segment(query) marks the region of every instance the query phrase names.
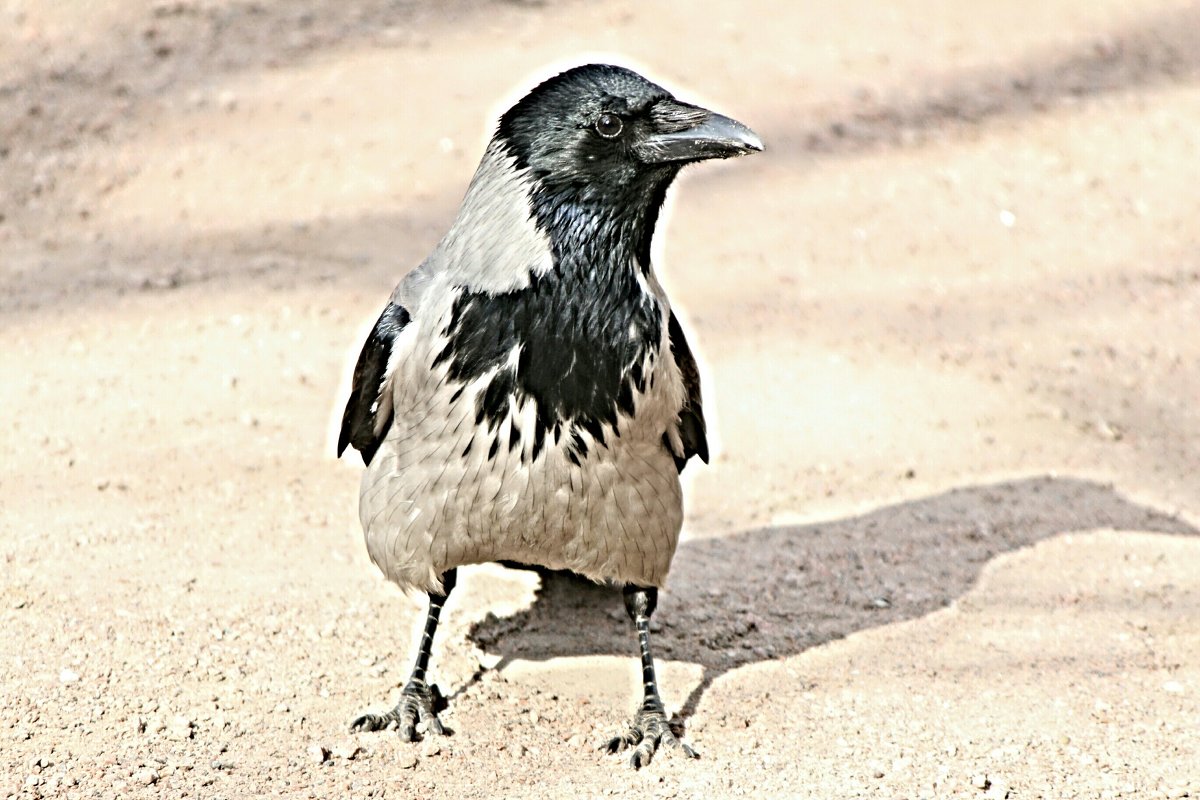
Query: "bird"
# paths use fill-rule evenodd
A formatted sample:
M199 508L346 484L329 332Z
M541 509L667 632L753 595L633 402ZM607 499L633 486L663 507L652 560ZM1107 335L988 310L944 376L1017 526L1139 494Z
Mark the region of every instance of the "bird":
M585 63L540 82L501 116L451 226L424 261L400 280L360 350L343 416L337 454L356 448L365 464L359 495L359 515L369 556L385 577L405 591L427 594L428 609L412 672L395 707L386 713L363 713L350 724L353 732L395 728L406 741L448 732L437 715L447 704L427 673L438 622L460 566L492 562L565 570L620 589L639 645L644 697L628 727L601 746L612 754L630 749L633 768L645 767L660 749L696 756L668 720L655 677L649 626L678 541L683 518L680 474L690 459L709 460L698 365L651 262L651 242L669 186L687 164L760 152L764 144L747 125L677 97L628 67Z

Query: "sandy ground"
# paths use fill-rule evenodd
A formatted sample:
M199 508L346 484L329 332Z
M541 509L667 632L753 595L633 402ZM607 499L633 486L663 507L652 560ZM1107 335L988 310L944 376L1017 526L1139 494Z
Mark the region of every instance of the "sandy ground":
M1200 27L1200 5L1146 0L655 4L219 0L0 2L0 773L0 797L426 797L1167 798L1200 796ZM492 566L467 570L448 606L434 664L454 736L417 745L346 729L356 712L391 706L406 676L421 606L386 584L366 559L355 512L358 464L333 460L330 433L353 354L395 280L425 254L449 222L497 110L548 64L583 60L596 51L624 54L668 86L752 124L770 148L755 159L698 168L678 185L656 258L703 362L718 457L690 473L688 523L655 625L663 692L703 759L660 758L638 774L594 749L636 706L635 643L611 590Z

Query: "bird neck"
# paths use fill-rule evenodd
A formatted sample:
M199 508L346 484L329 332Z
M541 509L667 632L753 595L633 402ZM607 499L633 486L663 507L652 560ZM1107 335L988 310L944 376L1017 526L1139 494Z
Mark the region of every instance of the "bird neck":
M562 269L573 267L589 271L617 271L635 268L645 272L649 270L651 244L669 179L649 185L637 186L618 192L587 185L575 185L564 187L535 187L530 196L535 222L550 241L554 262Z

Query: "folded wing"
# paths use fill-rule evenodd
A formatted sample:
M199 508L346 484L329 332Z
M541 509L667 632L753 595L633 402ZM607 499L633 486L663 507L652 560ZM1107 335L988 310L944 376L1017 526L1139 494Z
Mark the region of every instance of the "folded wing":
M386 434L392 419L392 402L388 389L390 378L396 366L392 361L394 341L411 320L407 309L390 302L380 316L363 347L355 367L352 390L343 417L337 453L340 458L348 445L358 450L366 464L370 463Z
M698 456L704 463L708 463L709 454L706 436L706 426L703 415L700 380L697 364L674 312L670 314L668 333L670 349L681 374L685 390L685 402L679 414L679 434L683 447L683 454L674 456L677 468L681 472L691 456Z

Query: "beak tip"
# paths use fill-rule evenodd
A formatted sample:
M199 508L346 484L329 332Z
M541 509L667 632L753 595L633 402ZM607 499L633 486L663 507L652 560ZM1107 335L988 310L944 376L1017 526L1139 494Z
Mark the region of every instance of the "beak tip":
M747 126L731 118L712 112L708 112L703 122L681 129L652 135L639 145L640 156L648 163L691 162L713 159L725 159L760 152L765 148L761 138Z
M729 148L729 155L736 156L750 155L764 150L764 145L760 136L747 126L735 120L723 118L722 122L723 128L727 135L726 141Z

